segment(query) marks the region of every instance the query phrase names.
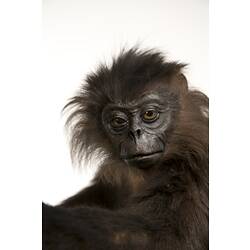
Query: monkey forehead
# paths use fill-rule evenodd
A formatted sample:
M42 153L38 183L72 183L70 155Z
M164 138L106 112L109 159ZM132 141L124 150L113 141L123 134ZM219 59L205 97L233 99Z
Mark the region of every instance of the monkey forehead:
M156 82L151 82L145 83L144 89L143 87L140 92L139 90L135 91L135 93L130 93L134 91L132 89L125 100L127 100L128 105L135 105L140 104L146 102L155 102L153 101L160 102L165 102L169 100L170 99L169 97L173 94L171 90L167 84L163 83L163 81L154 81Z
M169 98L168 97L168 93L164 92L145 92L147 93L143 93L137 97L135 97L132 99L127 98L124 100L117 100L107 105L107 108L114 108L133 109L137 109L145 105L155 104L160 106L161 107L165 107L168 103Z
M164 101L167 96L168 95L164 92L148 92L141 94L141 95L134 99L129 102L128 105L134 106L139 105L141 105L149 102L164 103Z

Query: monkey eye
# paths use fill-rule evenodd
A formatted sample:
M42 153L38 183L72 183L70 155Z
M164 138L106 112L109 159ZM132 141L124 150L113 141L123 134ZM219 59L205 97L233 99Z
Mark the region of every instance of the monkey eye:
M152 122L156 121L159 117L159 112L158 112L154 110L147 110L147 111L143 113L143 117L142 117L145 122Z
M113 128L117 129L125 127L127 125L127 121L124 119L120 117L116 117L112 119L110 123Z

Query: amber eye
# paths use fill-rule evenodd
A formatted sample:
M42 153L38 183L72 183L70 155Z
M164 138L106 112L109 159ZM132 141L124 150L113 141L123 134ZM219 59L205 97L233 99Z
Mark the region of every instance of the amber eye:
M126 126L127 122L126 120L120 117L116 117L112 119L111 122L111 126L115 128L124 128L122 127Z
M159 117L159 113L157 111L153 110L149 110L145 112L144 112L143 116L143 120L146 122L151 122L156 121Z

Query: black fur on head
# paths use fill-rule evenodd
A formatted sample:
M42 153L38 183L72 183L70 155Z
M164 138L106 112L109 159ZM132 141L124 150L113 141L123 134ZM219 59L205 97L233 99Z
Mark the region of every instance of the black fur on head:
M71 129L71 152L74 159L78 159L80 163L82 158L89 159L95 153L102 153L115 159L117 156L112 154L113 151L112 146L105 133L102 123L102 109L109 103L127 102L138 96L146 88L152 83L164 79L171 79L172 76L180 74L185 65L177 62L166 62L162 53L155 50L147 50L143 51L136 48L127 50L123 50L117 58L116 57L110 67L104 64L99 66L96 72L89 74L77 95L73 97L65 107L66 110L70 109L71 113L67 120L67 124ZM172 138L172 146L169 151L169 157L176 156L176 151L180 155L187 154L188 144L192 145L191 155L195 155L196 151L204 151L207 143L199 140L199 136L206 136L206 131L202 132L202 128L207 126L207 120L203 114L202 107L207 107L208 102L206 96L198 92L188 91L183 98L180 114L183 120L183 125L178 126L174 132ZM195 133L198 133L196 138Z

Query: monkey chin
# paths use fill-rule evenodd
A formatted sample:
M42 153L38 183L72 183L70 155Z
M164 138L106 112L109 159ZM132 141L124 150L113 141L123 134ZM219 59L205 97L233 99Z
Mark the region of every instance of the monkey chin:
M142 169L148 169L154 166L162 160L163 156L163 152L161 151L149 154L142 155L144 154L138 155L134 155L136 156L126 159L125 158L125 162L130 166L136 167Z

